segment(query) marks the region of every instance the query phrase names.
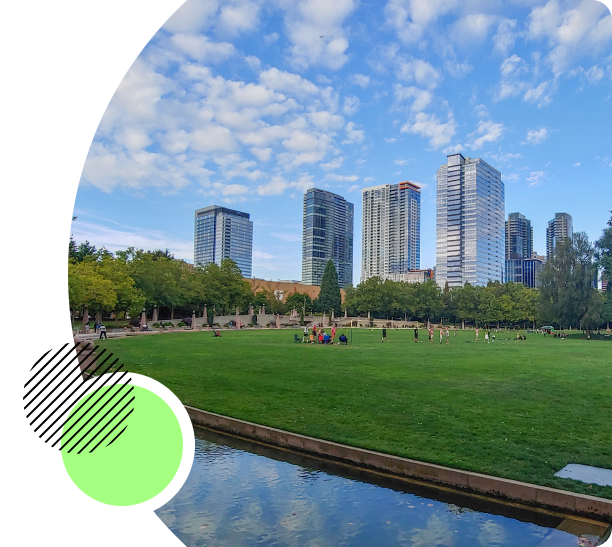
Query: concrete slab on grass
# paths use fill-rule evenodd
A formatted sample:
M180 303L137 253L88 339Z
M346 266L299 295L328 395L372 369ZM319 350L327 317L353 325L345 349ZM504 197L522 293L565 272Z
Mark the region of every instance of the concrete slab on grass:
M567 478L591 484L595 484L603 486L612 486L612 470L579 464L569 464L555 474L556 477L563 478Z

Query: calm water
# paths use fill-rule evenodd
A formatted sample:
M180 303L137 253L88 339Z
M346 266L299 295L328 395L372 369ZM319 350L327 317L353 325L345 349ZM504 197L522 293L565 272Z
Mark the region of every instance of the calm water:
M196 452L192 471L184 486L174 499L156 512L160 518L186 546L284 546L307 547L340 546L473 547L571 547L596 545L605 528L522 509L510 509L504 505L378 476L329 462L267 447L196 428Z

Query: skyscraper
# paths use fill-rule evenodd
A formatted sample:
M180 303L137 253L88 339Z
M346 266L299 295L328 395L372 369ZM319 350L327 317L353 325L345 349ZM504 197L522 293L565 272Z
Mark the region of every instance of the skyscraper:
M437 234L436 281L443 288L447 281L450 287L461 286L468 282L473 285L484 285L489 281L502 281L504 266L505 244L505 226L504 222L505 192L500 172L479 158L463 157L460 153L447 156L447 164L442 165L437 172Z
M553 256L556 244L562 239L567 238L571 238L573 234L573 220L570 214L564 213L556 213L554 219L549 221L546 233L546 256L547 260Z
M376 275L382 279L403 280L402 275L420 268L420 188L409 181L391 185L389 184L367 188L362 191L363 214L362 219L362 253L361 282Z
M253 223L249 220L250 214L213 205L195 211L194 266L204 266L209 263L213 262L220 265L222 259L229 258L235 261L243 276L249 278L252 274L252 255Z
M533 229L530 221L523 215L519 213L510 213L505 224L505 272L504 281L508 282L525 283L525 260L531 260L533 248Z
M338 276L338 280L341 287L352 283L353 256L353 231L354 205L346 201L342 196L326 191L313 188L308 190L304 196L303 209L303 240L302 283L312 285L320 285L326 264L331 259L335 266Z

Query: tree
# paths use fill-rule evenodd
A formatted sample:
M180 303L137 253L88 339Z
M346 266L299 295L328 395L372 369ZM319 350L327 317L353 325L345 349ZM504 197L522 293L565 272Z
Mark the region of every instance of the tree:
M557 243L554 255L547 262L542 272L541 279L540 311L544 319L564 327L577 326L589 330L599 325L602 319L603 304L600 293L594 285L597 271L597 265L594 261L594 250L585 233L575 233L572 238L563 239Z
M318 297L315 301L315 307L318 312L330 312L333 310L337 315L341 310L341 298L340 287L338 281L338 276L333 261L329 260L326 265L322 279L320 292Z
M117 301L117 296L114 290L112 282L101 275L98 266L95 262L87 261L68 265L68 278L69 304L72 318L73 317L87 307L89 312L107 311L111 311L115 308Z
M287 310L298 309L296 310L301 311L304 307L306 312L312 309L312 299L308 294L296 292L289 294L285 300L285 306Z
M608 281L609 289L612 284L612 216L607 223L607 228L604 229L601 236L595 244L596 252L596 257L598 265L602 270L602 279Z
M111 282L114 291L116 296L116 303L113 309L108 311L113 311L117 316L121 312L132 317L136 317L140 312L145 304L145 295L135 285L135 281L129 274L126 264L122 261L111 256L104 256L98 264L97 271L103 278Z

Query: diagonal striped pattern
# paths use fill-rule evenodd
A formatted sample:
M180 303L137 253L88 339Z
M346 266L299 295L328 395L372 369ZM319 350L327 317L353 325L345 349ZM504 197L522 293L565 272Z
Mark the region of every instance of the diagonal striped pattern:
M66 344L53 354L51 349L41 356L30 370L30 377L25 384L23 400L27 419L34 430L44 442L69 453L91 453L101 446L110 446L127 430L129 417L134 411L134 389L127 371L122 371L122 363L109 374L119 359L111 360L112 354L103 349L96 353L97 347L86 341L82 346ZM82 368L88 369L89 380L83 380Z

